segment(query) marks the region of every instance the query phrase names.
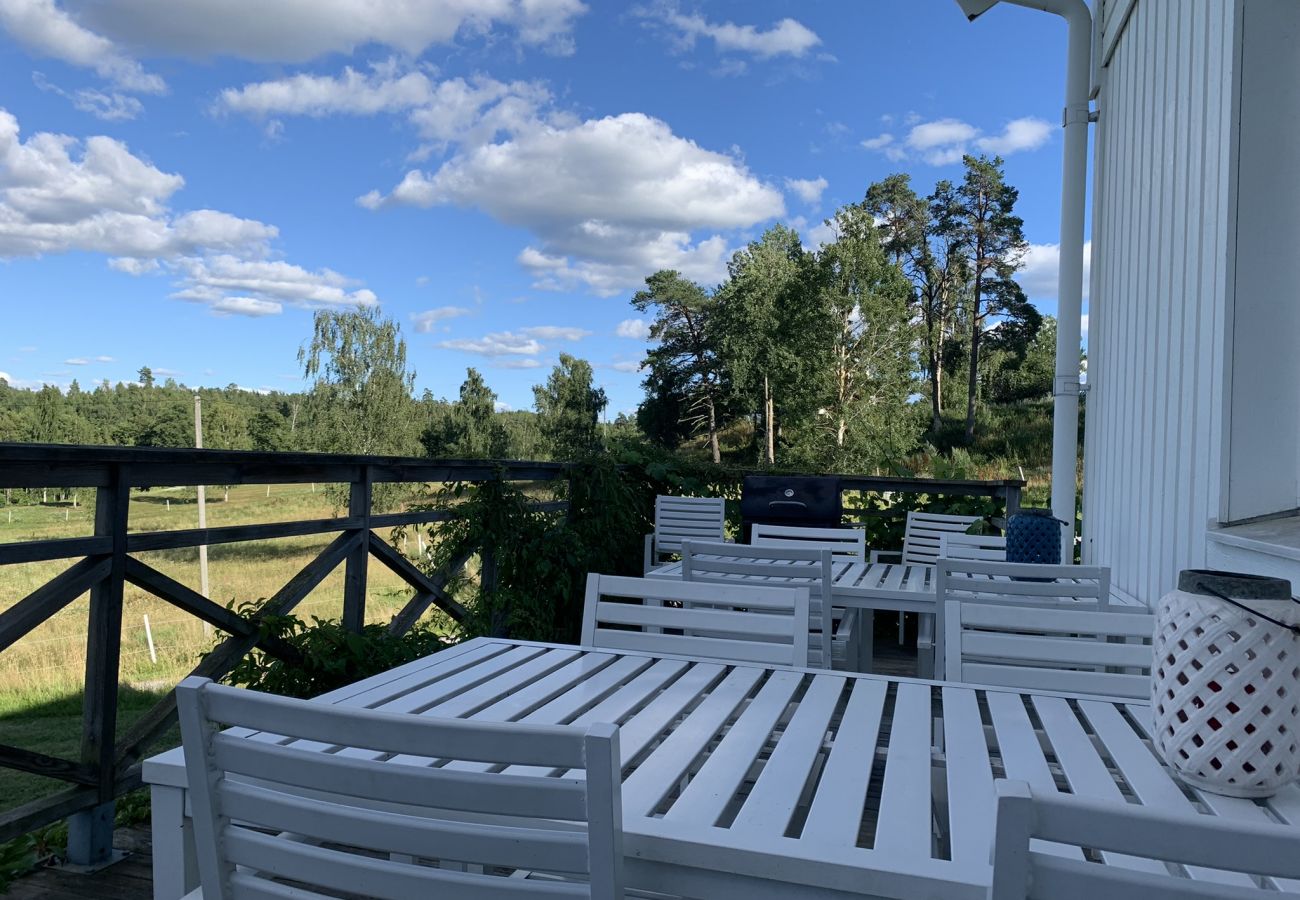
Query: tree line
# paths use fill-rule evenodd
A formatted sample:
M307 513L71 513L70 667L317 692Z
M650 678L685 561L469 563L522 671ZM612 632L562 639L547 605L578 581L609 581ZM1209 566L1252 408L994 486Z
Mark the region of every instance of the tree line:
M414 391L416 372L410 367L400 325L373 308L315 312L311 337L301 346L298 358L309 387L303 392L255 392L233 384L223 388L190 388L169 377L160 384L148 366L139 368L136 382L102 383L84 390L75 379L65 392L50 384L36 390L15 389L0 379L0 441L191 448L195 443L195 395L201 399L204 447L211 449L325 452L466 458L568 459L601 446L599 418L608 402L603 391L593 385L593 369L586 361L562 354L546 382L534 388L536 412L496 410L496 397L477 370L469 368L457 398L449 400Z
M1055 326L1031 305L1014 279L1026 249L1015 189L1005 182L1000 159L967 156L961 182L940 181L926 197L916 193L907 175L893 175L869 187L861 202L845 205L826 221L832 238L814 251L806 248L797 232L779 223L731 257L723 283L704 287L672 271L655 272L630 302L651 320L651 343L643 363L645 396L633 422L620 415L612 427L599 425L608 401L587 361L563 353L545 382L534 387L534 411L497 411L497 397L477 370L470 368L455 398L418 394L400 325L374 308L317 311L297 358L308 387L298 392L254 392L235 386L193 389L140 368L136 382L20 391L0 381L0 441L193 447L193 395L203 401L204 446L217 449L290 450L467 458L572 459L602 447L609 433L643 436L672 451L698 447L708 459L827 471L863 471L894 466L927 442L944 448L975 440L981 407L1048 396L1052 384Z
M654 273L631 301L637 310L653 316L639 424L645 434L668 447L703 438L714 461L722 460L722 434L738 433L755 460L825 470L874 467L895 462L944 430L953 409L961 410L961 443L975 441L980 401L996 403L1046 396L1051 386L1056 323L1041 316L1014 279L1027 249L1021 218L1014 211L1019 192L1006 182L1001 158L965 156L961 181L939 181L927 197L917 193L906 174L896 174L869 186L862 201L841 207L826 222L832 238L815 251L805 247L796 231L778 224L732 256L725 282L712 288L691 282L673 270Z

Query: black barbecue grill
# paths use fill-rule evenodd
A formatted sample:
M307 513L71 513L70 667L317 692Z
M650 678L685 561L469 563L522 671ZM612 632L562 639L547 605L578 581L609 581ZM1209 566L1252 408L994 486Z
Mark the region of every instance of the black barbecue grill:
M773 524L816 527L842 527L842 509L840 479L834 476L746 476L743 481L741 507L743 541L749 543L752 524Z

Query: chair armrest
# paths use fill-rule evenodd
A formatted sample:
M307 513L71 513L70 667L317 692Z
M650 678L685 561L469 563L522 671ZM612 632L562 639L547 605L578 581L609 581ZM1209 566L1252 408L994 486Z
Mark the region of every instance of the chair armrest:
M654 566L655 561L654 546L654 540L655 536L652 532L644 536L643 574L648 574Z
M896 561L902 563L903 550L886 551L880 550L872 550L869 554L869 563L893 562ZM893 557L897 559L887 560L883 557Z

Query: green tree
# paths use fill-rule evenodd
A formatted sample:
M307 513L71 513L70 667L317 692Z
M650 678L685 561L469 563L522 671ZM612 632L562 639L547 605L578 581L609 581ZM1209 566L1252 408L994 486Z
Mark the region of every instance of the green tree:
M593 387L593 370L588 362L562 352L545 385L534 386L535 403L542 437L556 459L567 460L582 456L600 448L601 444L598 428L599 417L608 402L604 389Z
M675 270L662 270L646 278L646 289L637 292L630 302L641 313L655 311L650 336L658 343L647 352L645 367L650 371L644 384L649 393L660 386L671 385L679 419L687 424L692 432L701 427L707 430L713 461L721 462L718 436L720 407L726 381L717 352L713 315L716 303L703 287L684 278Z
M965 249L970 271L971 285L965 317L968 334L968 360L965 441L973 443L979 383L979 363L981 342L987 328L998 318L1014 313L1024 296L1011 278L1020 266L1027 246L1023 233L1023 220L1013 212L1019 191L1005 181L1002 159L967 155L963 159L966 171L962 182L955 190L955 203L944 212L939 227L940 232L959 242Z
M968 275L962 239L953 229L938 226L945 221L955 203L954 188L949 181L940 181L929 198L920 198L912 188L908 174L896 174L869 186L863 204L876 220L884 248L890 259L903 270L912 284L912 304L915 317L921 325L921 366L927 377L931 410L931 431L936 434L941 427L945 393L944 381L955 317Z
M917 438L914 418L906 411L913 384L915 338L908 307L912 291L900 268L888 259L872 214L864 205L850 205L839 209L828 223L837 237L818 253L818 299L824 305L831 328L825 339L830 349L828 365L815 375L821 383L821 400L814 427L808 429L816 447L809 462L836 469L861 468L892 462L910 450Z
M421 437L428 455L471 459L484 458L503 459L508 453L508 435L495 410L497 396L487 386L479 372L469 367L466 380L460 386L459 399L444 413L433 418Z
M765 445L762 454L769 464L775 463L777 438L782 423L794 424L809 411L816 392L808 374L819 370L829 349L818 338L826 333L827 323L823 308L813 301L815 258L804 250L796 232L779 224L766 231L761 239L736 252L728 263L729 279L717 292L716 331L720 360L732 376L734 389L763 423Z
M411 455L415 450L416 440L411 413L415 373L407 369L407 349L398 323L381 315L376 307L360 307L349 311L319 310L314 314L312 338L300 348L298 356L306 379L312 383L305 407L311 421L316 449L339 453Z
M154 386L155 380L151 368L147 366L142 366L138 371L138 378L139 382L144 388L149 389Z

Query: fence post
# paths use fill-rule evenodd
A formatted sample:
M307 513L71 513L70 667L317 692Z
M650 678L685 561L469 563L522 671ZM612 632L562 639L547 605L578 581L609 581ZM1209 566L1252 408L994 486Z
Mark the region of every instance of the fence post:
M346 564L342 621L345 628L354 632L360 632L364 625L368 571L370 518L372 503L372 483L373 473L370 465L362 465L358 480L350 485L349 517L361 519L356 531L362 538L347 557Z
M116 785L114 761L129 498L129 486L121 465L111 467L110 484L97 490L95 517L95 535L112 537L111 568L108 576L91 589L87 642L81 759L96 769L98 778L98 805L68 817L68 859L72 865L97 868L114 860L112 843Z

